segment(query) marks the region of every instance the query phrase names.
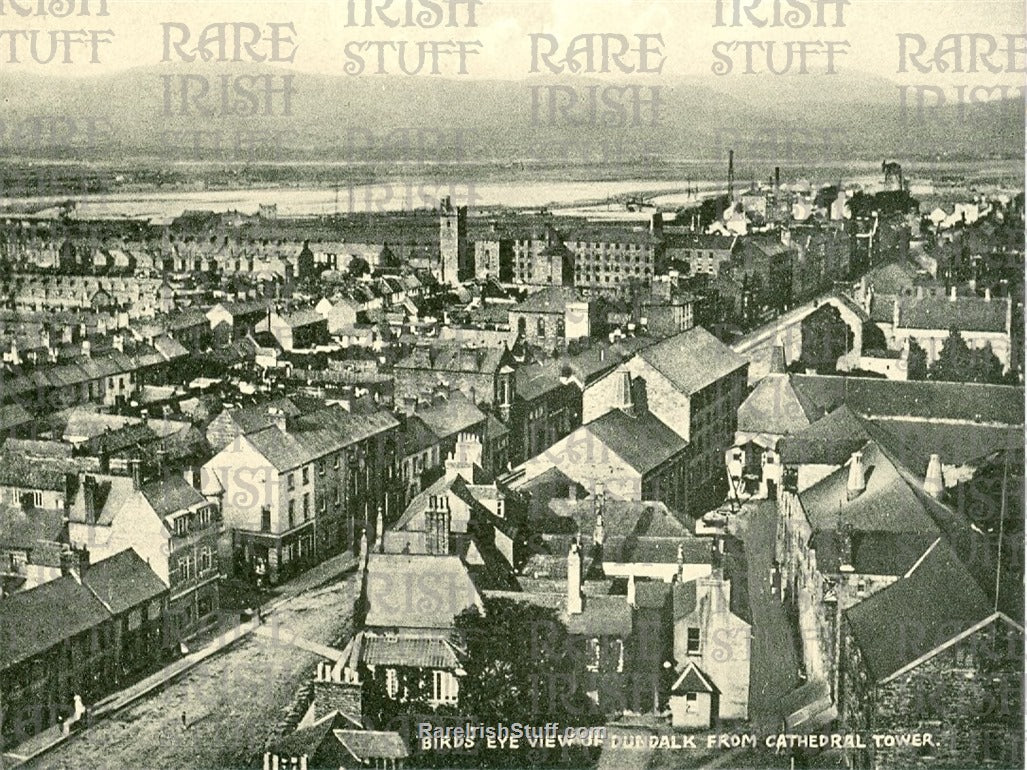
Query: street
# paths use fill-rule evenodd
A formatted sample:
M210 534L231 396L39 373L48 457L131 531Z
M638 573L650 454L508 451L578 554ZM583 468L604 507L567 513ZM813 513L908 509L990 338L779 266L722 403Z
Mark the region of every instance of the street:
M227 650L208 659L174 681L32 761L24 767L70 768L95 767L238 767L250 764L271 732L283 718L298 689L312 676L318 656L303 646L336 645L349 634L351 614L360 582L353 572L338 581L289 596L268 616L263 634L251 634Z

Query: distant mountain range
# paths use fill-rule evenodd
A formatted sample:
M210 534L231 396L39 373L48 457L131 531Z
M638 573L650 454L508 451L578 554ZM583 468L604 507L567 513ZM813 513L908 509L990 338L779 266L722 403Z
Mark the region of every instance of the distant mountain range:
M181 76L191 75L194 90L204 78L217 104L222 75L249 77L241 84L258 92L252 97L261 111L266 106L261 75L273 74L280 89L283 70L225 67L217 69L185 65L134 69L111 75L68 78L0 71L2 99L0 149L6 157L95 160L142 158L185 161L239 156L236 137L239 132L253 148L253 159L273 161L334 161L514 163L522 160L627 162L640 157L668 160L723 158L731 146L741 158L798 162L809 158L847 160L899 157L1023 158L1025 105L1022 98L965 107L951 103L918 116L912 105L904 114L898 85L880 77L852 73L824 76L744 76L666 81L661 87L658 123L651 125L649 105L643 105L641 125L609 126L593 123L552 125L543 110L541 122L532 119L533 86L544 99L552 85L571 85L583 101L594 86L602 96L611 83L587 79L500 81L397 77L294 74L289 115L283 115L282 95L271 96L272 116L217 116L179 115ZM165 113L165 76L172 85L171 115ZM621 84L640 87L647 100L649 80ZM63 139L71 119L77 129ZM101 129L87 132L91 120ZM607 100L621 92L607 91Z

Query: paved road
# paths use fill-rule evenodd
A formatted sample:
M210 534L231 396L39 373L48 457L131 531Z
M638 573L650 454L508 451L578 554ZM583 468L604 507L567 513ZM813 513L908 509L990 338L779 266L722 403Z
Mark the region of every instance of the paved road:
M312 675L320 655L296 645L250 633L232 646L215 654L106 719L77 734L54 749L25 764L25 768L144 767L183 767L226 768L248 766L283 716L299 689ZM285 588L267 623L276 623L317 650L332 644L351 633L350 620L359 584L352 571L341 581L338 574L347 567L341 560L333 567L326 567Z
M795 635L784 607L771 591L770 573L773 563L777 521L776 503L772 501L760 501L746 505L739 517L737 534L745 540L749 591L753 630L752 661L750 676L750 718L755 729L776 730L785 716L780 711L781 699L799 685L798 675L799 665Z

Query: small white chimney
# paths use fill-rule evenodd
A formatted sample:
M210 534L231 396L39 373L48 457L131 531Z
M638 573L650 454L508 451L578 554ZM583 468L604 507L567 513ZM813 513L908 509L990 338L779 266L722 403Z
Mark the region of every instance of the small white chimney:
M629 577L627 588L627 602L629 606L636 607L636 583L634 574L632 572Z
M866 488L865 471L861 452L854 452L850 461L847 488L847 499L850 501L855 499L864 492Z
M943 496L945 489L941 460L939 454L931 454L926 474L923 488L926 493L935 499L939 499Z
M950 290L950 301L955 302L957 299L957 288L954 284Z
M992 296L990 287L986 288L985 289L985 293L984 298L986 302L991 302Z

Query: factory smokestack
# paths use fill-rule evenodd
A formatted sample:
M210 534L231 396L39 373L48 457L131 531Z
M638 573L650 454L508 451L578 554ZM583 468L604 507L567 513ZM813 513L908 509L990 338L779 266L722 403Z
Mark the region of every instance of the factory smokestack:
M729 152L728 179L728 193L729 199L733 201L734 175L734 151L732 148Z

